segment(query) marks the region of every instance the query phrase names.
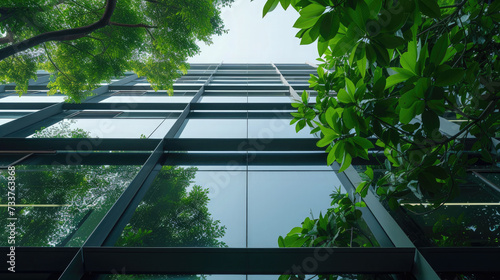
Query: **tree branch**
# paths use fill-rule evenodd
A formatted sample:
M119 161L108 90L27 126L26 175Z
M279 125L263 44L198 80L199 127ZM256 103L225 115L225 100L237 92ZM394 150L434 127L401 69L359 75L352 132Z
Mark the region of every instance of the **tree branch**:
M106 4L106 8L104 13L100 20L90 25L85 26L81 27L48 32L41 34L25 40L21 42L8 46L4 48L0 49L0 61L19 52L21 52L49 41L58 41L73 40L76 38L80 38L94 31L102 28L108 25L111 17L115 9L118 0L107 0Z

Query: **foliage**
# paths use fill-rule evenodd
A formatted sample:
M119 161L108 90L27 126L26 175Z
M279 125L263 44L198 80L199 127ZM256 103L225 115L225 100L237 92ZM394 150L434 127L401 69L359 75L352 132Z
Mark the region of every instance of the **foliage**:
M222 35L225 31L220 15L220 9L231 4L234 0L119 0L98 1L92 0L78 1L72 0L0 0L0 36L4 36L0 41L0 83L16 82L16 91L21 94L26 92L29 78L36 80L36 70L43 69L50 73L49 94L53 94L59 91L69 96L70 100L79 102L85 99L103 81L110 81L112 77L122 76L125 70L132 70L139 76L146 76L155 90L171 88L174 80L180 76L179 70L186 71L188 67L185 61L187 57L195 55L199 49L195 42L200 41L211 44L211 35ZM34 46L22 52L23 47L30 44Z
M220 220L213 220L208 210L207 205L209 201L208 190L196 185L188 190L198 168L192 167L184 168L172 166L163 166L149 190L139 205L116 245L120 246L135 247L133 246L150 247L226 247L225 243L217 239L224 236L226 227L220 225ZM142 238L136 236L141 234Z
M59 207L47 207L27 206L17 208L16 239L16 246L81 246L111 207L133 179L141 166L119 165L61 165L56 163L52 165L16 165L16 195L18 204L59 205ZM164 166L136 210L135 214L123 231L116 246L192 246L225 247L225 243L218 240L225 235L225 226L220 225L220 221L212 219L207 207L209 201L208 190L196 185L191 188L190 184L196 173L196 167L184 168L173 166ZM81 129L71 129L69 120L47 128L43 128L35 133L34 138L76 138L89 137L89 133ZM0 172L0 186L7 188L7 173ZM0 235L1 240L6 244L8 232L4 231ZM6 214L8 208L0 207L0 213ZM1 197L0 204L6 204L6 197ZM203 279L203 276L196 276L191 279Z
M472 1L401 0L397 1L365 0L348 1L338 0L294 0L290 1L268 0L264 8L264 15L280 3L285 8L291 5L301 14L293 26L301 29L297 34L303 45L317 41L320 65L317 76L311 76L310 85L318 94L314 103L309 101L308 93L304 91L302 99L293 105L298 111L292 114L298 131L307 125L322 136L317 145L328 151L328 165L336 161L341 165L340 171L344 171L355 157L368 158L372 151L382 150L385 157L386 174L375 182L372 175L357 188L358 193L365 195L369 186L374 182L378 195L395 208L403 196L409 195L437 206L458 194L458 185L465 176L466 168L481 158L481 160L495 163L497 159L498 142L491 139L500 128L500 87L499 78L500 62L498 58L500 42L499 32L500 2ZM440 116L450 112L462 122L455 133L445 134L440 131ZM476 136L476 143L470 147L463 141L466 136ZM481 156L469 157L465 150L476 152Z
M71 129L71 125L77 121L70 119L65 119L48 128L42 127L33 134L33 138L91 138L91 134L84 130L79 128Z
M306 218L300 227L293 228L284 238L281 235L278 239L279 247L370 247L378 245L368 229L366 223L361 218L362 213L357 207L365 207L364 202L352 202L348 195L341 193L340 188L331 195L332 199L331 206L323 216L320 212L319 218ZM278 280L297 279L304 279L304 275L282 275ZM339 279L335 275L318 275L319 279ZM348 275L343 275L341 279L350 279ZM352 276L352 279L365 279Z

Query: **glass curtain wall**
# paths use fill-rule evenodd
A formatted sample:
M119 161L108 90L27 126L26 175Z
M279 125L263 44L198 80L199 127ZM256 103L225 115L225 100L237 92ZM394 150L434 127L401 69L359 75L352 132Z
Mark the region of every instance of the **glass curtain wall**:
M468 223L467 236L454 236L462 241L461 246L498 247L498 212L499 190L498 170L472 170L463 195L430 216L416 215L417 210L425 211L425 206L413 205L410 197L403 213L369 203L362 209L364 233L372 248L279 248L279 237L299 228L305 222L322 217L332 206L332 193L352 193L358 176L354 169L337 175L338 166L326 166L326 153L316 146L317 136L306 128L298 133L290 124L293 99L304 90L310 92L311 103L316 98L308 86L309 76L317 72L313 66L305 64L221 64L193 64L187 73L176 81L173 92L153 91L145 78L128 73L95 90L95 94L80 104L66 103L63 95L46 96L47 75L41 72L38 82L32 82L28 93L20 97L14 92L15 84L0 86L0 214L8 229L0 233L0 245L7 254L16 249L16 279L278 279L280 274L301 274L309 280L323 274L328 279L434 279L437 274L461 272L459 265L445 267L438 254L450 254L445 251L430 251L425 249L446 245L447 236L432 232L436 222L441 221L442 227L458 222L441 218L451 216ZM460 273L462 279L482 279L491 275L492 267ZM5 268L0 274L1 279L10 279L9 271ZM485 251L481 253L494 255L499 251ZM473 253L464 249L461 254Z

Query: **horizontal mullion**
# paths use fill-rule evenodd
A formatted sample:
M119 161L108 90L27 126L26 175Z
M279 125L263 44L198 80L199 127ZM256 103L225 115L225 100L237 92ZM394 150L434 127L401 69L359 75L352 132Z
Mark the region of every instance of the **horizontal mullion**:
M84 247L83 251L86 273L101 273L108 274L112 271L120 271L125 266L127 274L145 274L152 273L175 274L297 274L301 273L327 274L350 273L394 273L411 272L415 250L411 248L241 248L148 248Z
M441 272L484 273L490 273L494 272L496 275L500 275L500 247L458 247L438 248L428 247L426 248L419 248L419 250L424 257L430 264L436 272Z

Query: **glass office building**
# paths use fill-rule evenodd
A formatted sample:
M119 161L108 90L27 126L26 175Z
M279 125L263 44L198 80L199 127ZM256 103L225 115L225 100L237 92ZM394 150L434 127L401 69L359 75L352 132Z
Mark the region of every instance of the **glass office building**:
M325 150L316 146L318 138L306 128L298 133L289 123L294 109L290 103L304 90L309 91L313 102L315 93L309 89L308 78L317 70L308 64L192 64L189 72L176 81L172 97L165 92L154 92L146 80L131 73L102 85L85 102L78 104L64 102L65 95L46 95L49 76L41 71L37 80L30 83L28 92L20 98L14 91L15 85L0 85L0 210L5 230L0 233L2 251L0 279L200 279L278 279L280 274L305 274L306 279L321 275L340 275L338 279L494 279L500 276L500 180L498 168L479 166L471 170L459 196L436 211L421 216L410 203L398 211L391 211L370 191L365 199L366 207L360 208L371 245L366 248L278 248L278 236L284 236L308 217L316 218L331 207L330 194L338 190L353 194L366 165L375 165L368 161L353 161L353 166L339 174L337 165L327 166ZM448 121L441 129L453 131L455 124ZM434 225L439 221L447 231L439 232Z

